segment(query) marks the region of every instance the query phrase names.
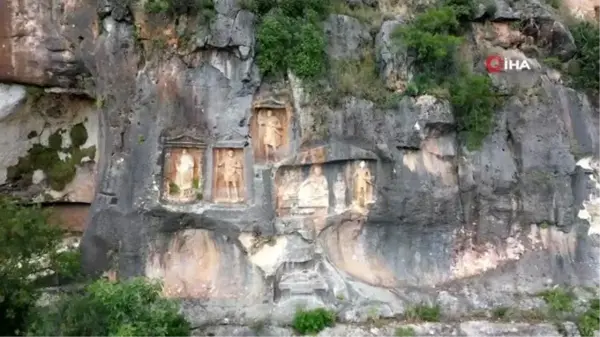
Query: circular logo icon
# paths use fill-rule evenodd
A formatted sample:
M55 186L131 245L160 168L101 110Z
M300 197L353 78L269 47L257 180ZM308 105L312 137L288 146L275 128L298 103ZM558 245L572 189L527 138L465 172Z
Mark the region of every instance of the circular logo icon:
M485 61L485 65L489 73L494 73L501 72L504 68L504 59L498 55L494 55L487 57Z

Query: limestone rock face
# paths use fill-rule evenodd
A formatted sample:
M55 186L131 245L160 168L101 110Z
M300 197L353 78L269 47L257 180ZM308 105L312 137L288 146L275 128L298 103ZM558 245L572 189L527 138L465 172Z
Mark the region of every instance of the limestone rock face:
M35 0L28 0L34 33L26 36L31 43L17 48L13 32L0 35L13 48L1 51L0 80L46 86L41 95L16 85L0 86L0 123L7 136L0 139L0 183L5 191L36 200L39 195L61 200L92 203L82 245L86 267L92 272L106 272L121 278L143 275L164 280L166 295L183 299L184 309L195 325L226 322L242 325L265 319L286 324L298 306L333 308L344 322L366 321L373 315L390 318L405 311L409 303L438 303L451 315L500 306L529 310L544 305L539 298L514 293L536 293L556 284L597 287L598 242L598 111L583 94L564 86L559 77L538 63L528 75L495 74L492 81L507 93L516 92L495 115L495 127L479 150L469 152L458 139L455 120L448 101L430 96L406 97L384 108L371 101L349 95L336 106L318 105L300 80L290 73L284 78L262 78L256 64L256 18L235 0L215 0L215 14L209 18L182 18L176 21L143 13L140 3L129 8L120 1L102 1L96 6L73 3L45 14ZM404 22L402 16L384 22L373 37L361 21L344 15L330 15L325 24L330 58L355 61L364 48L374 49L380 74L391 89L402 92L411 78L408 54L393 44L391 33ZM507 327L468 322L459 326L430 327L433 332L493 335ZM519 56L513 40L521 36L498 34L494 40L483 38L474 24L473 49L495 46ZM93 101L62 91L79 87L87 71L93 76ZM568 31L556 28L556 55L573 56ZM70 42L70 32L81 32L84 42L56 49L44 44L51 37ZM16 2L9 2L3 31L16 31L19 21ZM551 327L522 325L509 333L555 335ZM30 160L48 152L64 166L38 166ZM98 32L90 31L91 17L98 19ZM76 130L86 130L83 143ZM66 182L58 172L71 172Z

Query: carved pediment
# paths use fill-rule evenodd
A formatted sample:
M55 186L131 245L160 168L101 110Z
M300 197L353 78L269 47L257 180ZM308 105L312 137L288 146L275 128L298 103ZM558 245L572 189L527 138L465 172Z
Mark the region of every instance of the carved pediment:
M286 107L286 103L282 101L279 101L272 98L266 98L268 99L261 100L254 103L253 106L254 109L262 108L279 109L285 109Z
M202 139L186 133L181 134L170 137L166 136L165 135L162 139L163 144L167 147L195 147L202 148L206 147L206 142Z

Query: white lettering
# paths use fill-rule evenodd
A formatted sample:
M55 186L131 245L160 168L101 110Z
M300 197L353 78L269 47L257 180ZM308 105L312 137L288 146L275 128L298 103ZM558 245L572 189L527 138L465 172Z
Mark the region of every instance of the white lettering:
M516 68L518 69L520 65L520 60L515 60L509 59L509 69L511 69L511 70Z
M522 70L524 69L531 70L531 68L527 61L526 60L522 60L522 62L521 62L519 67L518 70Z

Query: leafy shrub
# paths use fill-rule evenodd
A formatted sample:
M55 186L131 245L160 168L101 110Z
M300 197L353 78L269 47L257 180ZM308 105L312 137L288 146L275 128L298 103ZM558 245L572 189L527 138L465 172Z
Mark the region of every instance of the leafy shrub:
M261 20L257 33L258 48L257 57L257 63L263 74L274 74L285 73L289 69L296 75L304 79L316 77L325 71L326 63L326 55L325 51L326 41L321 21L329 8L328 1L310 0L303 1L287 0L272 1L266 0L255 1L245 5L261 15Z
M36 283L40 277L50 274L57 274L68 277L76 276L80 268L78 253L68 250L60 251L64 231L59 227L48 224L47 219L49 215L48 211L44 211L38 206L27 207L20 204L15 200L0 197L0 262L0 323L0 335L18 335L23 332L26 317L40 295Z
M408 337L415 336L416 334L415 329L409 326L405 326L407 327L399 327L395 330L395 334L394 335L398 337Z
M209 19L215 15L214 0L148 0L144 6L145 11L149 13L163 13L170 16L191 15L202 15L205 19Z
M540 293L538 295L543 298L545 302L549 305L551 311L555 313L564 312L570 312L573 310L573 306L574 298L573 294L564 289L558 288L555 289L547 290Z
M480 146L483 140L492 129L494 118L494 112L501 104L500 97L487 76L473 74L467 70L463 63L457 59L458 50L464 40L461 35L465 29L465 22L472 17L475 11L475 6L472 0L449 0L441 6L431 8L416 17L414 21L408 25L399 27L393 35L395 42L407 47L414 60L412 66L415 72L412 82L408 84L406 93L410 95L418 95L426 93L438 96L449 95L449 99L452 105L459 129L465 136L468 149L474 149Z
M575 56L569 73L573 79L573 85L578 88L588 90L596 97L599 92L599 76L600 68L598 60L598 56L600 52L600 47L598 43L600 39L600 31L597 23L591 23L586 21L582 21L571 25L570 30L573 36L578 49Z
M258 47L257 63L263 73L285 73L289 68L296 75L302 78L312 78L319 75L325 70L326 60L325 48L326 42L323 30L318 20L318 16L313 12L308 12L306 17L296 18L285 15L281 10L275 10L265 15L257 31Z
M594 336L594 332L600 329L600 300L594 299L590 301L588 310L579 317L577 321L578 329L582 337Z
M467 74L456 78L458 79L447 87L450 93L450 99L458 127L459 132L463 132L466 137L466 144L468 149L475 149L480 146L483 140L492 130L494 123L494 119L493 112L502 105L502 100L500 96L492 90L492 84L490 79L487 75Z
M150 282L142 278L138 278L118 283L101 280L95 282L86 287L84 293L66 294L55 303L48 308L41 308L37 310L29 327L28 334L42 336L189 336L191 326L179 312L179 307L175 302L160 297L160 284Z
M439 322L441 315L441 310L439 306L417 305L417 306L407 309L405 315L407 319L431 322Z
M296 312L292 325L295 330L299 333L303 335L308 334L315 334L321 331L327 327L333 326L335 322L335 313L326 309L322 308L319 308L311 310L300 310Z

